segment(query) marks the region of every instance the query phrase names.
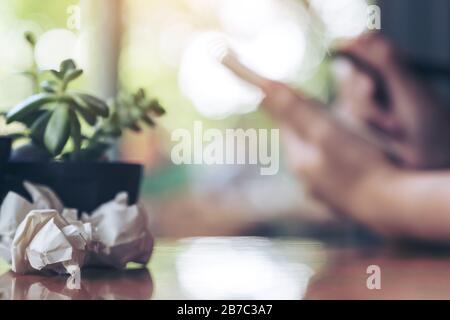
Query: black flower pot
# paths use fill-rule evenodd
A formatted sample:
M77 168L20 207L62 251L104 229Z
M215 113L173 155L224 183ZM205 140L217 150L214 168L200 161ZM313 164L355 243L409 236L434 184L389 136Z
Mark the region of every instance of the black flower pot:
M68 208L75 208L82 212L90 213L100 205L115 198L118 193L124 191L128 193L130 204L135 204L138 200L143 169L141 165L120 163L95 162L83 163L57 162L11 162L5 165L8 175L21 180L48 186L53 190Z
M7 162L10 156L11 152L11 145L12 141L10 138L4 137L0 137L0 164L3 164Z

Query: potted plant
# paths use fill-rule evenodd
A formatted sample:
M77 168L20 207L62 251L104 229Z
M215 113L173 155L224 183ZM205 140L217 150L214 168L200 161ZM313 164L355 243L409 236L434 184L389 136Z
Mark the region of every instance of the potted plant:
M40 72L34 67L26 73L35 84L36 92L6 113L6 123L21 122L26 129L22 138L27 140L26 144L13 151L11 160L6 166L7 173L19 179L46 185L55 191L67 207L77 208L81 211L90 212L99 205L112 199L119 192L124 191L128 192L131 204L137 201L142 173L142 165L109 162L106 157L107 151L113 147L126 130L141 131L142 126L155 126L154 118L163 115L165 111L156 100L148 98L144 90L140 89L134 94L120 94L116 97L107 101L83 92L71 90L69 85L84 73L78 68L73 60L62 61L59 69ZM27 33L25 38L33 48L36 42L33 34Z

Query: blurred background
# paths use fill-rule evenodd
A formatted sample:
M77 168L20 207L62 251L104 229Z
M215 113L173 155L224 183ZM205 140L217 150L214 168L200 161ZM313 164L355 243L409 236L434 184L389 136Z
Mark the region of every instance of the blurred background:
M256 165L190 166L174 166L170 159L172 131L178 128L192 130L194 121L201 120L205 128L272 128L273 124L257 109L262 97L259 91L245 85L213 61L207 54L209 42L219 34L228 40L244 62L259 72L271 78L288 82L320 99L328 99L330 88L329 64L326 59L328 51L335 42L358 36L367 30L368 6L376 1L354 0L61 0L2 0L0 6L0 110L7 110L32 92L31 82L20 73L29 68L33 54L40 69L55 68L63 59L74 58L85 71L85 75L75 84L80 88L106 98L113 96L119 90L134 90L142 86L167 109L167 115L159 120L157 129L126 135L118 149L118 159L125 161L143 163L146 168L146 177L143 183L142 198L151 211L152 226L156 236L175 237L210 235L264 235L275 236L324 234L329 237L348 233L348 223L336 220L325 208L311 200L305 187L284 166L276 176L261 176ZM442 61L450 57L450 37L442 33L450 22L450 3L445 0L421 1L393 0L376 2L381 6L382 31L389 34L405 51L429 59ZM35 52L31 52L23 38L23 32L31 30L40 37ZM13 132L21 128L0 124L0 133Z

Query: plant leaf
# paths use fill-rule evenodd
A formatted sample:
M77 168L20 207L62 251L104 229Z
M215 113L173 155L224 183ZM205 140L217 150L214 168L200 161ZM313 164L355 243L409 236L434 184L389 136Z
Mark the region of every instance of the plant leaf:
M158 116L161 116L165 114L166 112L164 108L162 107L161 106L157 100L153 100L148 107L150 111Z
M51 154L55 156L61 153L68 140L70 136L70 107L66 104L59 104L52 113L49 121L45 131L44 139L45 145L48 150Z
M18 121L23 124L27 127L30 128L36 120L37 119L43 114L48 111L44 108L37 110L29 114L28 114L19 120Z
M63 75L67 74L67 72L71 70L75 70L76 69L76 65L74 61L72 59L69 59L62 61L60 65L60 73L64 74Z
M47 125L52 114L52 112L50 111L44 111L33 123L30 127L30 136L31 138L36 144L41 145L43 144L44 136Z
M146 114L145 113L142 117L142 120L148 125L152 127L154 127L156 124L150 116Z
M85 101L87 105L93 109L97 113L101 116L105 118L109 116L109 109L107 103L102 100L98 98L88 94L79 93L78 96Z
M32 96L26 99L17 105L11 110L6 114L7 122L8 124L16 121L20 121L30 114L36 111L41 107L46 104L50 102L56 101L57 97L53 94L49 93L40 93Z
M92 111L77 104L73 104L73 105L76 110L81 116L90 126L94 126L97 122L97 117Z
M34 78L35 77L35 73L31 71L24 71L22 72L17 73L19 74L30 78Z
M70 101L75 104L82 108L89 109L89 107L88 105L78 94L74 93L68 93L66 94L69 100Z
M134 103L137 104L138 104L145 99L146 95L145 90L141 88L140 88L134 96Z
M68 96L69 100L81 108L82 108L88 112L94 117L101 116L97 108L93 108L89 106L89 105L86 101L81 98L80 94L74 94L76 93L70 94L70 93L66 96Z
M80 151L82 142L81 125L78 119L78 117L76 113L73 109L70 109L69 114L71 129L70 134L74 144L74 148L75 152L76 152Z
M28 31L26 32L25 32L24 36L27 42L33 47L36 45L36 38L35 34L29 31Z
M131 123L126 126L131 130L135 132L141 132L142 130L142 128L136 123Z
M77 70L70 70L65 74L64 79L65 82L68 83L76 79L82 75L83 74L83 70L79 69L75 69Z
M63 73L53 69L51 70L49 70L55 77L61 80L63 79L64 75Z
M49 93L56 93L57 89L54 87L56 86L56 82L54 81L43 81L40 86L41 86L42 90Z

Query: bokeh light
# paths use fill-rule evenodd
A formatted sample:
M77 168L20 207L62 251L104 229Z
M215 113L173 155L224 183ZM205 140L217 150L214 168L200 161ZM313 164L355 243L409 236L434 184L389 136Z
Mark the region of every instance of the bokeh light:
M187 239L188 246L177 258L176 262L177 272L181 287L188 292L189 296L197 299L303 299L310 279L315 272L307 265L280 259L269 240L261 239L253 239L252 246L241 247L238 243L246 243L245 238L212 238L202 239Z
M192 39L183 54L181 61L179 76L179 83L183 94L191 100L194 106L201 115L210 118L223 118L229 115L247 113L256 110L263 97L261 91L239 79L212 58L208 48L212 46L216 38L226 38L227 42L236 53L244 64L262 75L275 80L294 81L301 71L308 42L305 32L308 24L300 18L304 13L303 7L296 2L291 1L257 0L240 1L236 0L222 0L217 7L217 13L220 26L218 31L211 31L199 30L198 35ZM204 2L195 2L196 6L200 6ZM297 11L292 9L294 4Z
M61 62L67 59L72 59L79 60L78 39L74 33L66 29L53 29L48 31L41 36L36 46L35 55L36 61L40 70L58 69Z
M326 37L333 39L338 38L345 38L357 36L364 32L367 26L368 15L367 11L368 7L366 0L311 0L311 5L317 13L325 25L327 29Z
M194 27L189 24L185 22L176 23L170 24L163 29L159 37L159 45L160 55L164 62L172 67L176 67L180 64L184 50L187 47L195 32Z
M239 0L223 0L218 2L220 3L218 13L221 24L224 30L232 36L248 38L258 34L260 30L270 24L278 6L274 0L247 0L243 1Z
M262 99L262 93L256 88L242 81L219 63L215 59L211 54L211 45L220 34L212 32L206 32L198 35L191 43L186 50L182 59L179 74L179 83L182 91L193 103L195 107L203 116L211 118L222 118L232 114L253 111Z
M293 81L301 70L306 47L306 43L305 34L298 23L291 21L281 21L267 28L251 41L243 42L234 42L237 44L233 48L238 52L242 62L252 69L264 76L274 80Z

